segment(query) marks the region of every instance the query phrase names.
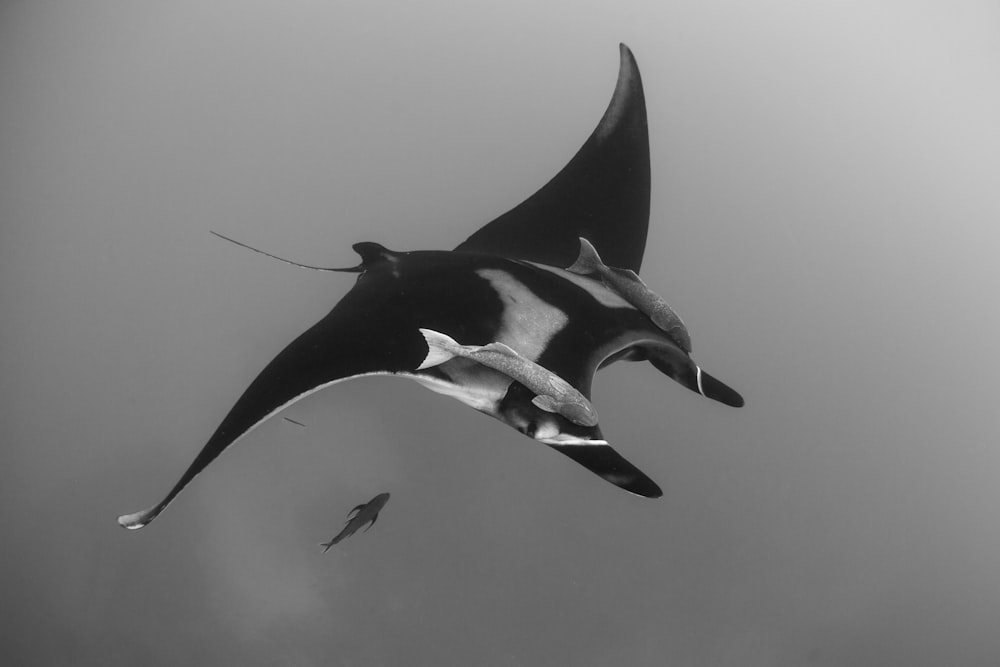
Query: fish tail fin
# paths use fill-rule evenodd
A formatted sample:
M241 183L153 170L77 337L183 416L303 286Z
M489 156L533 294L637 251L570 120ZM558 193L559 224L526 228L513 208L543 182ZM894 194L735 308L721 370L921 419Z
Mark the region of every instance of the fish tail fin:
M421 328L419 330L426 342L428 347L428 353L422 363L418 366L418 370L436 366L446 362L455 356L455 350L460 346L457 342L448 336L439 332L433 330Z
M582 275L589 275L597 271L603 263L597 251L591 243L583 237L579 237L580 247L579 254L575 262L566 269L567 271Z
M335 539L328 542L320 543L319 542L319 546L325 547L323 551L325 553L329 551L331 547L337 543L337 539Z

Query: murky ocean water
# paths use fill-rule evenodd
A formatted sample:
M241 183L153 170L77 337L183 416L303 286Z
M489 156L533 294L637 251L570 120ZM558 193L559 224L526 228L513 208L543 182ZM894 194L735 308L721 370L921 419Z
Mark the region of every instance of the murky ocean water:
M436 4L352 7L307 3L9 3L0 12L0 296L3 301L0 508L4 664L485 665L882 665L997 664L1000 652L993 621L1000 612L1000 537L995 520L1000 462L992 404L999 320L994 303L1000 98L996 85L995 11L983 4L953 12L899 3L874 8L625 3L527 8ZM599 373L592 394L609 441L665 489L659 501L633 497L502 425L413 383L377 377L336 385L301 402L268 422L214 463L154 524L134 534L117 527L114 517L156 501L175 480L261 366L348 292L354 276L305 271L247 252L208 234L211 229L303 263L339 266L357 261L350 244L370 239L401 250L449 248L538 189L568 161L599 120L615 83L618 41L631 45L643 74L649 117L654 194L643 278L684 317L700 364L744 393L748 407L735 411L689 393L645 364L618 364ZM352 508L382 492L392 493L375 526L322 553Z

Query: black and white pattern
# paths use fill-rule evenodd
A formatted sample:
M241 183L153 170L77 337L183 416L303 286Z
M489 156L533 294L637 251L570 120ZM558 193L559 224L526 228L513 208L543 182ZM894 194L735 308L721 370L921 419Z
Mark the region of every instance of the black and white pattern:
M460 356L432 368L419 368L429 351L420 329L442 332L462 345L501 343L567 381L589 400L593 376L599 368L618 360L646 361L691 390L732 406L743 405L738 393L702 371L666 332L600 280L565 271L577 258L581 236L591 242L609 266L638 272L644 252L649 209L649 154L644 101L638 70L630 51L622 45L619 80L610 106L590 138L562 171L529 199L479 230L453 251L394 252L371 242L353 246L362 258L356 284L332 311L281 351L246 389L179 481L161 502L147 510L118 518L125 528L140 528L153 520L194 477L229 446L293 402L340 381L373 374L404 376L460 401L559 451L613 484L641 496L659 497L660 487L610 447L597 425L583 426L534 405L535 394L509 376Z

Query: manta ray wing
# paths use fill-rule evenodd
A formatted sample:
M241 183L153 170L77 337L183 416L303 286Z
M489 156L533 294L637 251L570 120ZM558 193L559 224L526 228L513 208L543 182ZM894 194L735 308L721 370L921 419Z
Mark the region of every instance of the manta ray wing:
M409 377L545 442L609 481L641 495L659 496L660 488L611 449L596 428L577 427L565 419L556 422L567 437L553 442L533 435L537 424L558 419L531 404L532 394L517 391L521 385L508 376L465 359L456 359L426 370L418 370L428 351L420 328L439 330L464 344L483 345L494 342L506 343L589 393L591 376L605 348L611 351L643 336L666 337L643 316L619 299L620 308L604 305L580 284L613 299L605 287L567 272L488 255L434 251L395 253L375 244L356 245L364 260L358 282L328 314L279 353L248 386L195 459L163 500L149 509L119 517L119 524L134 530L151 522L198 474L232 444L284 408L314 392L338 382L365 375L381 374Z
M528 199L483 227L458 246L455 250L491 254L561 267L569 266L577 257L580 237L585 237L594 245L608 265L640 271L645 246L650 208L650 168L647 121L643 89L637 65L631 51L623 43L620 47L620 68L616 87L606 112L591 135L574 157L555 177Z
M593 134L566 167L532 197L478 231L453 251L394 252L372 242L354 244L362 265L338 270L359 273L357 282L332 311L278 354L247 388L174 486L159 503L146 510L118 517L120 525L134 530L151 522L200 472L232 444L290 404L334 383L365 375L394 375L415 379L430 389L454 398L559 451L611 483L641 496L660 497L660 487L608 445L597 425L583 426L536 407L533 393L507 374L460 357L426 369L419 368L429 351L420 329L438 331L462 345L482 346L500 342L571 384L589 399L595 370L619 360L646 360L687 388L729 405L743 405L740 395L703 371L653 321L602 282L564 270L576 261L582 236L590 241L609 266L639 271L644 250L649 211L649 152L642 85L632 53L622 44L619 78L612 101ZM347 525L365 511L359 508Z
M149 509L119 517L119 524L130 529L141 528L154 519L184 488L189 482L231 445L282 409L319 390L338 382L362 376L404 373L415 368L425 353L419 335L405 336L390 327L380 318L368 316L372 299L377 299L381 290L363 275L356 285L330 313L287 346L261 371L236 402L203 448L164 499Z

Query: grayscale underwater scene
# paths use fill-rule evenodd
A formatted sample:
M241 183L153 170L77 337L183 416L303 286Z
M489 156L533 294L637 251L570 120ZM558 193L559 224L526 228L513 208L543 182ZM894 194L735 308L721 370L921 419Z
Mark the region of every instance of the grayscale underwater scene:
M1000 211L1000 48L994 38L1000 14L991 4L559 3L516 6L458 3L43 3L14 0L0 10L0 281L3 304L0 506L4 665L1000 665L1000 432L992 409L1000 320L995 302Z

